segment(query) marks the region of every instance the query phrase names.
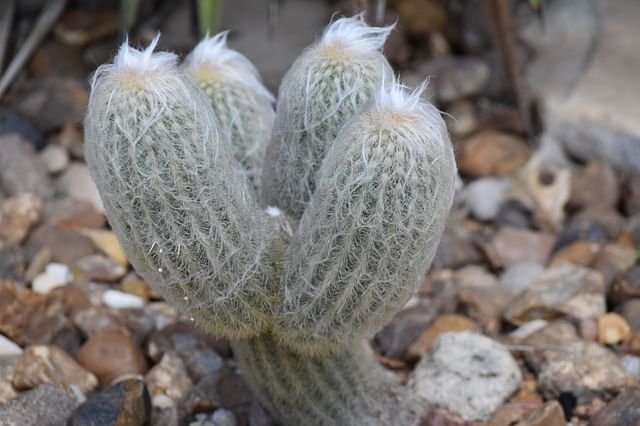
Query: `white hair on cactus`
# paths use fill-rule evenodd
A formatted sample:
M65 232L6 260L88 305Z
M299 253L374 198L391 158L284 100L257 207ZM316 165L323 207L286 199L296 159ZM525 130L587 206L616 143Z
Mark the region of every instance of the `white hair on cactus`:
M224 31L212 37L207 36L201 41L198 44L185 60L185 67L193 72L202 67L209 68L215 71L224 74L226 78L234 79L246 85L258 94L271 102L275 101L274 97L263 85L258 72L253 64L243 55L237 51L229 48L227 45L228 31Z
M421 103L421 97L427 86L426 79L422 84L412 91L398 79L396 77L390 84L383 81L374 98L376 109L381 110L391 110L400 113L409 113L414 112L419 108L424 107L425 103Z
M364 14L359 14L355 16L347 18L341 18L333 22L326 28L320 41L319 46L325 47L332 46L338 46L350 52L363 53L369 53L372 49L381 50L390 33L394 29L395 24L383 27L373 27L368 25L364 20Z

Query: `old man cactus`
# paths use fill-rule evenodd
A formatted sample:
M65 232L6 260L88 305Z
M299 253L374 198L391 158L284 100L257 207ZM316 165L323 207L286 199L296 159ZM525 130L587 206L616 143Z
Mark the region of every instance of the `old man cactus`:
M180 66L172 53L153 53L157 39L142 52L124 44L111 64L101 66L95 74L86 123L86 157L105 204L108 219L136 270L185 315L212 332L229 338L246 379L262 403L280 423L295 425L415 424L425 407L375 362L365 341L408 300L434 256L452 200L455 171L453 153L443 121L434 107L420 99L420 91L409 93L395 79L380 49L392 28L372 28L357 17L338 19L295 62L282 81L274 115L271 95L262 85L254 66L243 56L227 47L225 34L203 40Z

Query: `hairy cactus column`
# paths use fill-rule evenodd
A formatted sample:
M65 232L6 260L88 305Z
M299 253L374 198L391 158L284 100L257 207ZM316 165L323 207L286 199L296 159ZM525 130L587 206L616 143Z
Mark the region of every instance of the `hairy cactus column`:
M137 51L124 43L112 64L100 66L95 75L85 124L87 161L104 203L109 221L135 269L184 314L195 319L203 328L228 337L246 337L257 334L269 327L274 301L265 283L269 274L265 252L264 219L240 166L232 157L227 143L219 137L215 118L206 98L196 85L176 67L176 56L168 53L153 53L157 38L145 51Z
M393 27L370 27L359 17L339 19L329 25L318 42L308 48L294 63L283 78L279 91L273 135L267 149L263 179L262 199L265 204L280 207L294 219L299 220L315 188L318 169L326 152L331 145L342 125L373 97L375 91L385 77L390 79L394 73L380 50Z
M226 47L227 31L201 41L187 57L184 64L186 72L191 75L208 97L218 123L218 129L225 133L230 142L233 155L243 166L250 180L259 188L266 148L271 135L275 114L273 107L274 98L263 85L256 69L248 59L238 52Z

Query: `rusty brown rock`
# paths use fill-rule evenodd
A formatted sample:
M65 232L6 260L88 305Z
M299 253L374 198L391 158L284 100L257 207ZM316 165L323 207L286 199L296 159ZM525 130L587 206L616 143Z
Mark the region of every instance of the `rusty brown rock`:
M579 240L561 249L553 255L549 263L550 268L556 267L566 262L571 263L575 265L587 267L591 265L600 249L600 244L582 240Z
M445 314L436 318L432 325L421 334L411 345L408 350L407 355L409 359L416 360L422 357L422 355L429 351L433 343L438 337L444 333L452 331L463 331L467 330L474 331L479 331L479 326L469 319L461 315L455 314Z
M507 176L512 175L522 167L528 160L530 153L529 147L524 140L505 133L490 130L486 130L479 133L466 140L461 151L461 155L459 159L459 166L462 172L474 176Z
M129 374L140 375L144 374L147 369L147 363L143 353L136 343L128 336L118 332L110 331L102 331L93 336L81 347L76 356L79 362L86 368L97 376L101 384L108 384L119 377Z
M618 200L619 192L619 187L617 178L612 168L606 163L599 161L594 161L587 164L578 175L575 176L572 181L570 204L579 207L594 206L615 206Z
M515 263L526 261L545 264L550 254L556 238L551 234L510 227L504 227L499 229L486 249L491 251L493 261L500 264L495 266L506 266Z
M516 426L566 426L566 422L562 408L557 401L550 401L537 408L532 412L522 421L516 424Z
M0 210L0 245L5 244L18 244L24 241L30 230L41 218L43 209L41 200L32 194L27 193L23 193L3 201Z

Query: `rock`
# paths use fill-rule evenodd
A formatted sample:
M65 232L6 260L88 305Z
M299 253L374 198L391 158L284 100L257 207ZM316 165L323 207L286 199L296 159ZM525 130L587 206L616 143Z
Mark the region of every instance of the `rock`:
M445 29L447 19L447 14L446 9L441 2L430 0L425 1L415 0L409 0L398 4L397 11L401 22L403 30L412 35L422 35Z
M515 181L514 186L516 193L525 198L523 201L528 202L533 208L535 221L543 227L558 231L562 230L565 217L564 208L569 199L571 188L570 173L568 169L564 168L547 166L539 156L534 156L518 174Z
M466 187L462 195L465 203L475 218L484 221L490 221L495 219L500 209L501 205L505 202L507 191L511 185L510 179L506 178L493 178L489 177L475 180Z
M607 399L610 395L620 392L623 388L637 384L637 379L625 370L620 358L612 352L593 342L575 341L577 342L568 342L559 347L545 350L542 355L543 359L538 377L540 391L546 398L551 399L557 398L561 393L571 393L576 397L579 403L585 403L596 397Z
M443 334L448 332L467 331L480 331L478 325L469 319L461 315L455 314L446 314L437 317L431 326L420 335L411 345L408 350L407 355L408 359L416 360L420 359L424 354L430 351L435 340Z
M520 342L529 337L533 334L537 332L546 327L549 323L545 320L533 320L523 324L513 331L508 334L509 339L515 342Z
M626 340L630 337L631 331L630 326L623 317L615 313L608 313L599 317L597 326L598 332L598 342L604 345L612 345L624 342Z
M503 346L484 336L467 331L455 333L445 333L434 343L433 350L418 363L410 387L430 404L456 412L466 421L488 420L494 410L516 390L522 379L520 369L511 355Z
M0 334L0 357L5 357L12 356L21 355L23 352L22 348L12 341L6 337Z
M82 62L82 53L77 49L71 48L53 40L47 39L37 48L29 62L29 72L32 77L38 79L54 76L54 77L81 80L86 79L88 71Z
M601 247L600 244L581 240L578 240L561 249L553 255L549 263L550 268L557 267L566 262L579 266L587 267L591 265Z
M153 331L155 331L155 323L154 319L150 313L143 309L121 309L116 312L117 317L126 328L135 342L142 346Z
M484 61L471 57L445 57L433 59L418 65L416 72L402 74L410 86L417 86L429 77L429 84L427 88L427 93L435 97L438 102L448 103L476 95L482 91L489 79L489 67Z
M623 199L625 210L627 216L631 216L640 214L640 173L637 173L628 178L626 188L627 190L625 196Z
M496 410L488 423L482 423L482 426L513 426L520 420L524 417L529 410L528 410L522 406L508 403L501 406Z
M78 125L70 123L66 123L56 137L55 142L64 147L70 152L72 158L75 159L84 160L84 137L83 133Z
M584 223L585 225L592 224L598 224L605 230L606 234L609 239L615 239L624 230L625 220L617 210L611 207L594 205L595 206L589 206L581 210L571 218L570 226L576 226L576 224Z
M222 404L217 393L217 385L221 375L219 374L213 374L203 378L194 386L187 390L178 408L179 416L181 419L198 413L210 412ZM252 404L252 410L254 404Z
M37 293L46 294L56 288L69 284L73 280L73 276L67 265L60 263L49 263L46 267L45 271L34 278L32 285L32 289Z
M640 388L636 387L621 392L617 397L595 415L589 422L589 426L604 426L633 425L640 424Z
M234 413L228 410L223 408L219 408L212 414L211 419L216 426L236 426L238 423L237 419Z
M9 401L15 398L17 394L11 382L15 371L15 366L19 357L18 355L2 355L0 352L0 408Z
M110 35L116 34L120 28L120 23L118 15L110 11L97 11L93 10L89 11L82 9L71 9L64 13L54 28L54 33L57 39L67 45L77 47L85 47L89 44L95 41Z
M633 297L640 297L640 265L637 265L630 268L615 280L610 292L610 297L613 303L619 303Z
M198 382L205 377L216 374L224 369L224 362L218 352L225 354L225 348L220 346L219 342L188 325L184 323L176 323L153 333L149 339L147 351L150 358L155 361L160 360L168 352L175 351L181 359L193 381Z
M92 242L96 248L117 263L123 266L128 266L128 261L126 255L123 250L114 233L110 231L85 229L83 232Z
M510 304L514 298L514 295L496 285L491 287L475 287L467 286L458 288L458 296L462 309L472 318L476 320L481 324L483 328L490 332L498 332L504 311Z
M136 426L150 424L150 417L151 407L149 395L143 381L139 379L129 378L90 394L85 402L74 410L66 426L101 426L105 425L124 426Z
M633 376L640 379L640 357L631 355L626 355L622 357L623 367Z
M535 409L523 420L514 426L566 426L566 422L562 408L557 401L549 401L542 406Z
M172 306L164 302L154 302L146 305L144 309L146 313L150 314L155 324L155 329L160 330L177 323L179 319L179 315L176 309Z
M511 227L503 227L498 230L489 244L486 248L491 260L499 265L507 267L512 264L526 261L541 264L545 264L550 254L555 241L554 235Z
M459 101L450 105L447 109L448 114L445 118L445 121L450 132L455 136L464 136L469 134L476 130L478 126L478 119L472 103L467 101Z
M599 223L575 222L569 224L566 228L562 230L558 236L557 241L554 247L554 251L557 252L577 241L583 240L583 241L601 244L607 242L606 230Z
M598 340L598 324L595 320L590 318L591 319L583 319L578 322L578 327L579 333L583 340L594 341Z
M89 98L89 94L84 85L74 80L57 78L53 77L36 80L25 86L26 90L21 95L21 100L18 105L18 110L32 121L42 132L49 132L57 129L68 123L79 124L83 121Z
M407 356L407 351L412 343L423 331L429 323L433 320L437 313L437 305L428 301L420 301L414 306L406 307L395 315L390 323L386 325L383 329L376 334L375 341L380 353L387 357L392 357L401 358Z
M40 153L40 157L46 169L49 174L56 174L62 172L69 164L70 160L68 151L63 146L50 144L46 146Z
M75 385L83 392L86 393L96 387L98 383L96 377L81 366L65 352L56 346L48 345L32 345L27 348L18 361L12 383L18 389L30 389L42 384L49 383L58 383L66 386Z
M495 218L495 222L498 227L511 227L528 229L532 227L532 212L528 207L518 200L508 200L502 204L497 213Z
M614 207L617 203L619 194L618 183L615 173L609 165L600 161L595 161L590 163L572 180L571 191L570 204L577 207L600 206Z
M532 283L544 273L544 267L538 263L527 261L513 263L506 267L499 277L499 284L501 288L508 291L515 296L519 295L530 287Z
M563 266L549 270L541 276L522 294L511 304L505 313L505 318L516 324L521 324L534 319L551 319L564 315L578 319L597 318L605 313L605 289L602 275L596 271L590 269L567 264Z
M58 180L58 188L65 194L70 197L89 202L95 207L97 211L104 213L104 207L100 195L95 184L92 179L87 166L83 163L75 162L68 166L68 167Z
M622 317L626 320L633 331L640 331L640 298L636 298L627 300L615 309L622 315Z
M77 353L76 357L82 365L97 376L101 384L107 384L119 377L128 374L136 374L141 375L145 373L147 369L147 363L141 350L129 336L113 331L102 331L89 338Z
M90 240L80 233L73 230L59 228L48 224L44 224L37 227L30 235L27 241L27 247L33 252L37 252L44 248L49 248L51 255L51 259L55 262L69 265L74 263L84 257L94 253L94 250Z
M50 384L41 385L31 390L19 393L17 397L3 405L0 405L0 418L3 422L3 425L12 426L24 425L53 426L58 426L66 424L67 419L78 404L77 399L70 390L59 384Z
M66 197L65 198L52 200L44 204L44 222L59 228L83 228L100 229L104 228L106 221L105 216L97 210L91 203Z
M104 308L100 306L89 306L84 309L79 310L74 313L72 317L74 324L80 328L86 336L91 337L102 331L115 331L127 335L131 335L131 331L127 329L118 313L110 309Z
M142 308L144 305L144 300L137 296L119 291L115 290L108 290L103 293L102 299L103 303L110 308L115 309L121 309Z
M82 258L77 262L77 266L82 270L87 273L89 279L92 280L104 282L114 282L126 275L127 269L121 265L106 257L101 255L92 255Z
M459 164L461 172L473 176L511 176L527 162L530 154L528 145L522 139L503 133L491 130L484 130L467 139L464 143L460 153Z
M37 276L43 272L48 264L51 263L51 253L49 249L45 247L36 252L33 256L24 273L24 278L26 282L32 282Z
M49 343L58 332L69 325L69 321L64 314L64 306L59 296L53 295L42 295L8 282L0 283L0 331L20 346L25 346L32 343Z
M174 352L167 352L163 356L160 362L150 369L146 376L145 381L151 397L151 402L154 407L165 408L178 405L186 393L193 385L187 373L186 369L179 356Z
M616 277L623 274L635 264L638 258L638 252L636 248L620 244L611 243L604 245L594 260L592 267L600 272L604 278L605 285L610 288ZM623 288L622 286L617 286L616 290ZM640 282L636 285L640 286ZM624 274L622 279L624 279Z
M21 138L30 143L34 148L38 149L43 147L45 143L43 136L23 115L11 110L6 111L0 111L0 136L11 134L16 134Z
M51 184L41 161L30 144L25 140L14 134L4 136L0 136L0 186L6 194L10 196L22 193L30 193L41 199L49 198L52 195Z
M534 370L540 370L544 360L543 355L544 350L550 348L559 348L570 342L580 341L577 333L576 328L572 323L561 319L552 322L524 339L523 344L530 346L535 350L527 354L527 360Z
M420 420L419 426L465 426L467 423L458 415L452 412L442 409L437 409L431 410Z
M121 287L123 292L134 295L139 297L145 301L146 304L152 296L155 298L159 298L150 285L135 273L130 273L122 280Z
M18 246L11 246L7 247L0 247L0 276L2 280L15 282L18 283L25 283L25 270L27 259L27 254L25 248Z
M28 234L33 225L39 222L41 218L43 209L41 200L34 196L28 193L17 195L2 202L0 209L0 245L6 244L11 245L22 243Z

